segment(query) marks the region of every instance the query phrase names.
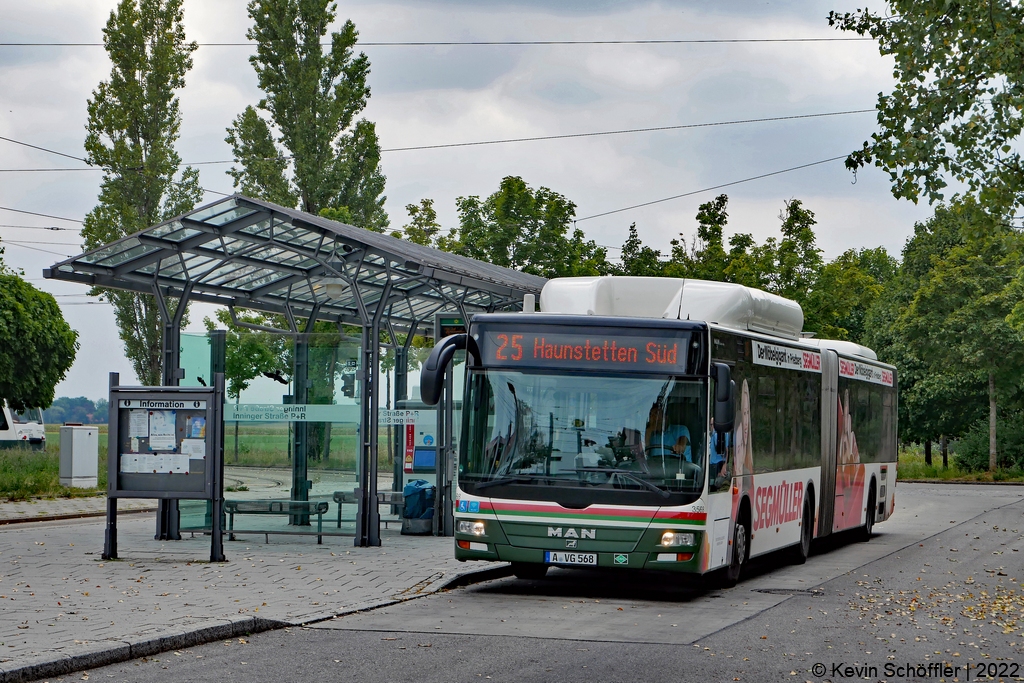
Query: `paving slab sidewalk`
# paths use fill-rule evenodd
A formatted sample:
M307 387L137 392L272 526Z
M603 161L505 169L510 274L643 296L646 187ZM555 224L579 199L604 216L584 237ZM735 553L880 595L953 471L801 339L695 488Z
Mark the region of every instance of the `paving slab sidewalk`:
M397 531L382 531L382 547L354 548L352 537L325 537L322 546L312 537L271 536L268 544L262 535L240 535L237 541L225 543L226 563L209 564L210 537L185 534L180 542L154 541L154 518L147 513L118 517L119 560L102 561L103 518L0 525L0 681L28 681L220 639L236 639L252 632L304 624L430 594L452 583L472 581L475 573L485 570L480 579L505 572L504 565L487 574L493 564L459 563L452 556L452 538L400 536Z
M33 499L22 501L0 501L0 525L29 521L44 521L106 515L106 495L97 495L71 498ZM156 510L157 501L146 499L120 499L118 508L120 513Z

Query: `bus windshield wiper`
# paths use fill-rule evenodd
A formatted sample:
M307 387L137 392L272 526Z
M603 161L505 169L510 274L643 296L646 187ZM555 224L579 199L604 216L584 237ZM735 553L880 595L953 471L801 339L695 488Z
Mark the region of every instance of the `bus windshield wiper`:
M645 488L657 493L664 498L668 498L672 495L667 491L648 481L626 470L614 468L600 467L581 467L570 470L562 470L560 471L587 472L596 472L614 474L639 484Z
M528 474L517 475L495 478L475 485L476 490L498 485L521 483L527 483L536 479L545 479L550 478L543 475Z

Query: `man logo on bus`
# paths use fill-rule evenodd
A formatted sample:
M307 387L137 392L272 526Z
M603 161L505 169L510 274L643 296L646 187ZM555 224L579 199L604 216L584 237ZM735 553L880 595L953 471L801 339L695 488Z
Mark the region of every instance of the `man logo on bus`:
M596 539L596 529L587 529L583 528L578 531L573 528L564 529L557 527L548 527L547 532L548 537L583 539Z

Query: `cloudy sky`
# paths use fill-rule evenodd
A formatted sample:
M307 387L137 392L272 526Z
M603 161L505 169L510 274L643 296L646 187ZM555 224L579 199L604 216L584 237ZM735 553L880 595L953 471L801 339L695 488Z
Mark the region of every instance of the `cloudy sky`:
M375 122L384 148L701 123L870 109L880 91L890 90L892 66L870 41L663 45L364 47L372 65L372 97L364 115ZM383 161L392 226L405 224L405 205L433 197L444 226L454 225L456 197L492 193L503 176L520 175L532 186L547 186L571 198L584 217L849 153L875 130L873 113L800 120L438 150L388 152ZM352 18L365 42L420 41L621 40L837 37L825 20L830 9L849 10L864 2L832 1L712 3L691 1L575 0L397 0L341 2L338 19ZM930 209L891 198L885 175L871 168L854 179L839 161L730 187L730 231L752 232L759 241L777 233L779 211L786 199L799 198L817 214L819 245L830 258L849 248L883 246L897 255L916 220L926 218ZM109 74L109 63L101 47L0 47L0 136L81 156L89 93ZM123 355L109 307L90 302L79 285L42 281L41 269L79 251L76 224L0 210L0 234L7 264L22 269L33 284L56 295L70 324L81 333L82 351L57 395L105 396L107 371L134 376ZM230 159L224 128L246 106L260 97L246 47L200 47L181 97L183 120L179 151L185 162ZM97 42L114 1L0 0L0 42ZM0 172L0 206L79 219L95 205L99 175L96 171ZM677 234L692 235L697 206L718 192L701 194L578 223L598 244L620 246L634 221L645 243L665 250ZM187 37L198 42L243 42L248 24L244 3L237 0L184 0ZM0 169L81 168L83 164L0 140ZM221 192L233 191L226 165L202 165L202 186ZM194 330L211 311L198 306L191 317ZM49 231L11 226L60 226L71 230Z

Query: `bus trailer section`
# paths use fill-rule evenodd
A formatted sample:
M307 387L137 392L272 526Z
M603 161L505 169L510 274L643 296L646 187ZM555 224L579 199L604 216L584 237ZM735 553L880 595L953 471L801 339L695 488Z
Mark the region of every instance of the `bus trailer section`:
M541 312L481 314L473 318L467 332L439 339L421 374L421 396L428 405L437 402L445 369L457 350L467 351L465 390L454 492L456 558L510 562L517 577L541 578L550 566L659 569L704 574L712 572L726 584L736 583L750 558L784 549L794 562L805 562L813 539L848 530L869 539L873 525L890 517L895 505L897 405L895 368L879 361L871 349L846 341L816 339L802 332L803 314L797 302L736 284L670 278L590 277L551 279L540 294Z

